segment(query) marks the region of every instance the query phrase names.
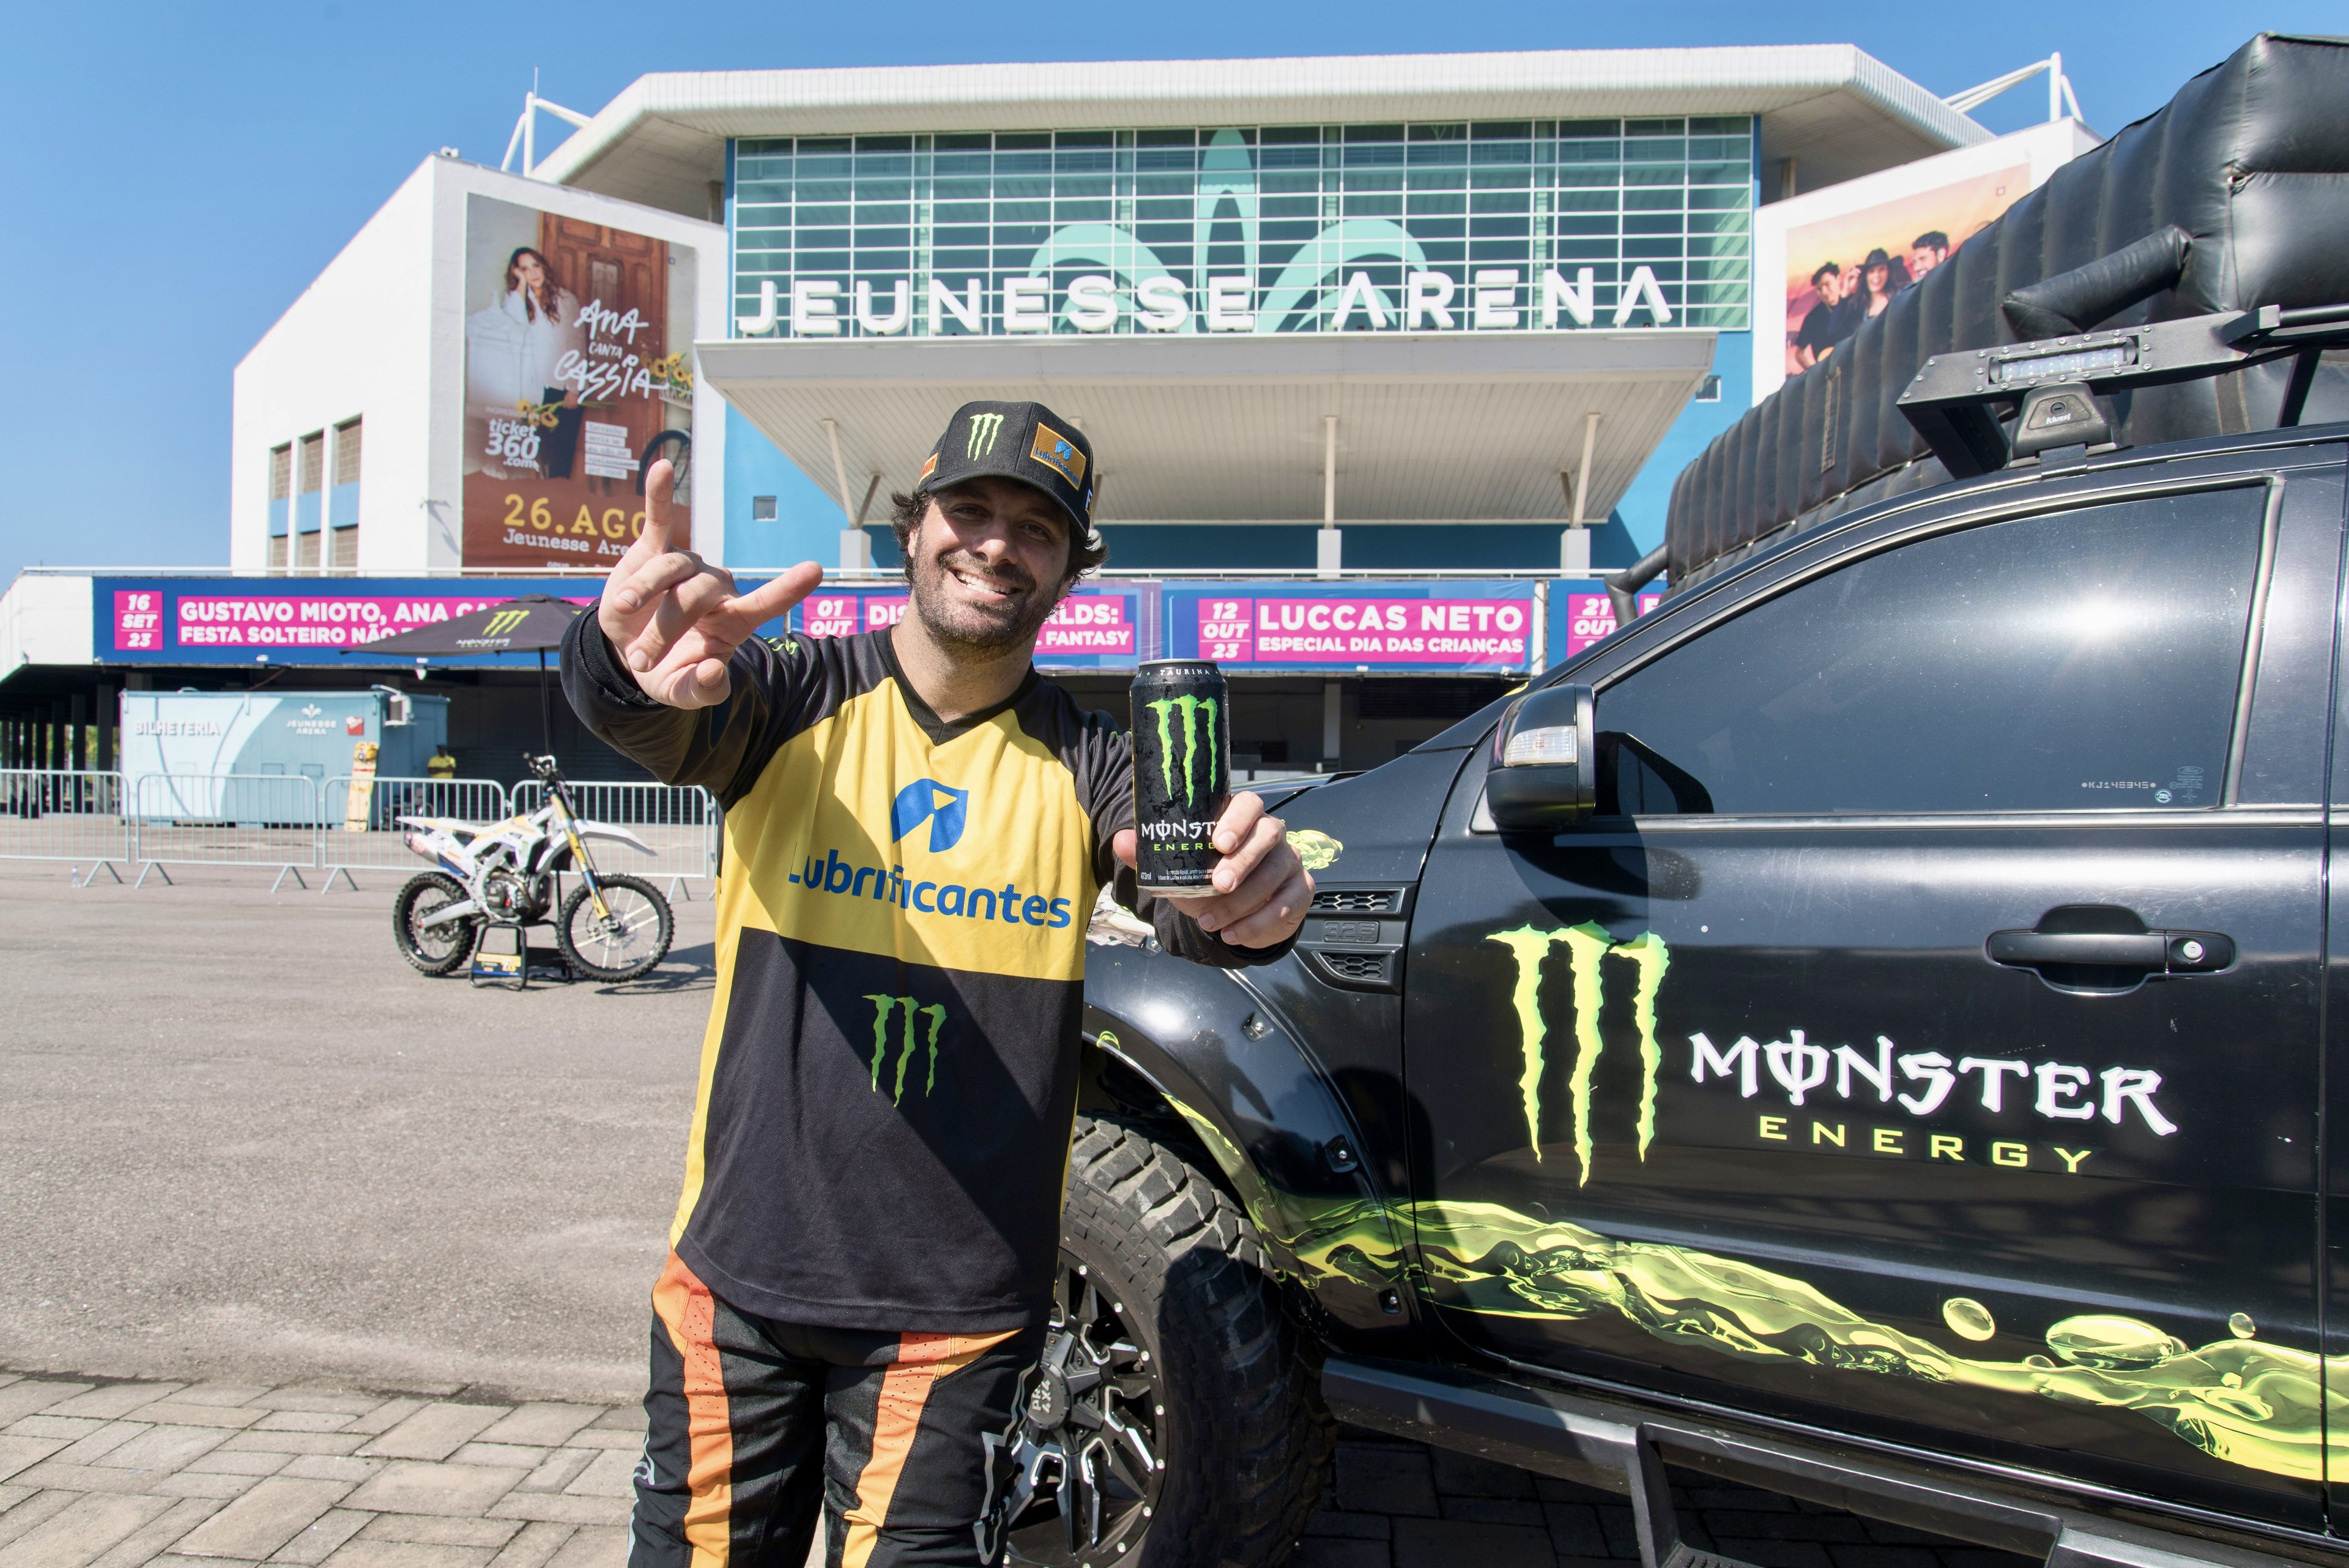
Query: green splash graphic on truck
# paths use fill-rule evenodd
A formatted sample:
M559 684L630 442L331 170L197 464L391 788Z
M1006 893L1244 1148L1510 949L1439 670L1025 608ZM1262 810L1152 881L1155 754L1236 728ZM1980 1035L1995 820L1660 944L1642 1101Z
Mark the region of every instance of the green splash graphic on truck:
M1595 922L1546 932L1529 926L1489 935L1485 940L1507 948L1516 966L1511 999L1519 1024L1523 1067L1518 1085L1536 1160L1541 1160L1541 1083L1545 1071L1547 1028L1538 1004L1543 961L1555 946L1567 949L1575 1012L1576 1055L1569 1079L1574 1145L1583 1185L1589 1180L1594 1152L1590 1126L1592 1079L1604 1048L1599 1027L1604 995L1603 960L1611 957L1630 961L1637 974L1633 1003L1642 1068L1642 1088L1636 1127L1638 1156L1643 1162L1653 1138L1661 1050L1656 1029L1656 1001L1670 961L1669 948L1660 934L1649 932L1619 943Z
M2323 1475L2326 1413L2337 1433L2335 1469L2349 1461L2349 1398L2326 1392L2327 1363L2315 1353L2260 1342L2254 1322L2240 1312L2229 1319L2230 1338L2195 1346L2139 1318L2106 1314L2076 1314L2054 1323L2041 1335L2049 1353L2011 1360L1974 1359L1855 1312L1799 1279L1682 1246L1616 1240L1568 1222L1537 1220L1498 1204L1427 1202L1386 1209L1367 1202L1329 1210L1290 1243L1308 1273L1378 1284L1407 1271L1389 1239L1395 1220L1416 1228L1423 1272L1415 1282L1423 1296L1478 1313L1554 1321L1616 1317L1659 1339L1757 1362L1785 1361L1950 1386L2021 1394L2075 1406L2131 1410L2215 1459L2265 1472L2312 1480ZM1968 1297L1943 1301L1939 1314L1955 1337L1980 1344L1998 1333L1988 1308ZM2329 1370L2335 1387L2349 1380L2349 1356L2333 1357Z

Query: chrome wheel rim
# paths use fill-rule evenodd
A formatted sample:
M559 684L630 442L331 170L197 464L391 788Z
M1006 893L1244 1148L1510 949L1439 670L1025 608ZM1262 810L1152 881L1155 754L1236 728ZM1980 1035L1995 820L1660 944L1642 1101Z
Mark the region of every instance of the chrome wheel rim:
M470 941L473 934L472 921L460 919L428 927L421 922L439 911L462 900L463 895L431 884L410 903L408 914L408 935L412 947L426 961L438 962L452 957L461 944Z
M1009 1456L1012 1467L1008 1556L1013 1561L1058 1568L1098 1568L1128 1556L1139 1545L1157 1503L1166 1473L1160 1434L1164 1425L1154 1360L1127 1320L1125 1305L1091 1278L1089 1267L1063 1252L1040 1363L1028 1376Z
M572 937L574 950L598 967L610 970L626 969L650 956L658 939L659 911L651 898L639 890L624 887L601 889L608 917L597 916L593 897L581 900L574 910Z

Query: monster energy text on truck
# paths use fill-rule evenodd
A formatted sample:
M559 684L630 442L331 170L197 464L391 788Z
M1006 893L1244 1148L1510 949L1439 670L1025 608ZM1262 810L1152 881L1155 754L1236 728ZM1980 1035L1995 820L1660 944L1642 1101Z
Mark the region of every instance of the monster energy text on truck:
M2349 1532L2349 1290L2329 1251L2348 1230L2349 1157L2321 1134L2349 1105L2349 997L2329 868L2331 803L2349 793L2341 617L2349 407L2349 42L2265 36L2051 180L1721 439L1678 483L1665 547L1616 587L1671 571L1661 607L1388 766L1276 799L1319 887L1297 951L1273 966L1226 974L1171 961L1143 940L1095 957L1086 984L1089 1070L1067 1191L1061 1306L1017 1447L1059 1490L1071 1560L1273 1563L1293 1544L1327 1468L1330 1415L1627 1492L1649 1568L1707 1560L1677 1536L1663 1467L1708 1471L2017 1552L2117 1563L2332 1558ZM1087 1478L1110 1407L1145 1413L1163 1470L1143 1496Z

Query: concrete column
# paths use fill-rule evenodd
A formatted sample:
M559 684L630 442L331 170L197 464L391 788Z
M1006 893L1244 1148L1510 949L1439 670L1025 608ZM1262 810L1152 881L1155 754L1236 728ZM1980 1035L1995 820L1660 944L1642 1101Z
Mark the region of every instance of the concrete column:
M1591 574L1589 529L1585 525L1570 525L1561 533L1561 575L1569 577L1587 577Z
M1324 514L1322 525L1317 535L1317 576L1334 577L1340 575L1342 559L1342 535L1335 522L1335 466L1338 416L1325 415L1324 494Z
M86 732L88 722L88 699L82 694L75 693L69 698L67 733L68 759L67 766L74 771L83 771L88 767Z
M1334 769L1340 761L1342 748L1342 689L1340 682L1333 680L1325 683L1323 693L1322 755L1325 762Z
M1317 577L1332 578L1340 576L1342 562L1342 530L1330 526L1325 526L1317 531L1316 549L1317 556Z

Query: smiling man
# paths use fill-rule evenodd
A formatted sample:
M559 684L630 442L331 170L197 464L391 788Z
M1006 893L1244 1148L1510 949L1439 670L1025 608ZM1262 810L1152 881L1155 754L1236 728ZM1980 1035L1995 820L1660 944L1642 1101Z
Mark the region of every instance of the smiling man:
M1268 962L1288 951L1307 909L1312 883L1257 796L1238 794L1217 826L1216 895L1177 907L1134 892L1131 744L1107 715L1084 711L1030 667L1043 620L1106 550L1091 521L1093 454L1076 425L1036 403L974 402L957 410L894 519L912 601L894 629L840 639L754 637L821 580L812 563L741 595L728 574L667 545L676 519L662 463L648 476L648 524L563 649L565 692L594 732L667 782L708 786L726 807L727 864L718 894L717 982L671 1253L654 1293L648 1442L637 1475L631 1563L801 1566L828 1497L833 1568L981 1563L999 1554L998 1455L1048 1309L1076 1089L1086 925L1099 887L1113 881L1168 950L1219 967Z

